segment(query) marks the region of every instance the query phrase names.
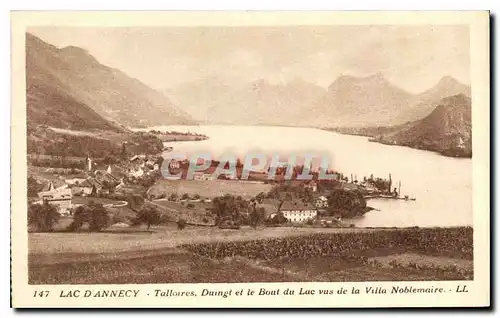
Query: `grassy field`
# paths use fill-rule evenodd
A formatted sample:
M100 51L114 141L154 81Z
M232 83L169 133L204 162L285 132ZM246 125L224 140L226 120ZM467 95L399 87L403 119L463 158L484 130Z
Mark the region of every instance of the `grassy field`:
M263 227L256 229L248 227L243 227L239 230L221 229L213 227L203 227L189 226L181 231L177 230L175 225L151 227L151 231L146 231L144 227L139 229L132 228L128 229L112 230L96 233L29 233L29 254L43 254L48 255L70 253L113 253L140 250L153 250L176 247L183 244L192 243L217 242L249 240L263 238L284 237L318 233L357 232L374 231L374 229L352 228L288 228L284 227L272 228Z
M229 243L292 237L300 240L313 234L330 235L347 235L362 243L378 235L387 236L388 231L401 231L397 229L359 229L271 228L232 230L212 228L189 227L180 232L173 227L160 227L151 232L128 229L110 231L103 233L29 233L29 283L37 284L178 283L308 281L381 281L404 280L444 280L473 279L472 260L469 254L463 254L459 248L450 245L449 250L415 252L414 241L407 241L402 244L366 249L353 248L334 257L322 256L303 258L291 257L280 257L268 260L237 255L219 258L212 258L181 248L183 244ZM439 240L450 234L440 229L430 232L429 240ZM473 240L471 236L459 238L463 240Z
M148 194L157 196L163 194L167 196L173 193L177 193L179 195L186 193L193 195L197 194L204 198L211 198L225 194L238 195L242 196L244 198L250 198L255 196L261 192L267 193L271 189L271 185L262 183L243 181L239 181L233 180L229 181L225 180L209 180L205 181L185 180L171 180L159 179L148 192Z
M190 223L211 226L215 224L214 216L206 209L211 207L211 203L201 202L175 202L169 201L165 199L150 201L154 205L164 214L168 216L171 220L176 221L181 218ZM188 209L188 203L190 207Z

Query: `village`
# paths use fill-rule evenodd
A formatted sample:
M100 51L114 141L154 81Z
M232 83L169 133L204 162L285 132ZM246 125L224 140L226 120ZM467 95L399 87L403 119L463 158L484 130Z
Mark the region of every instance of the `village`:
M129 198L135 196L142 196L144 189L152 185L157 179L160 173L161 156L139 154L117 163L106 163L100 158L94 159L90 156L83 158L65 158L66 162L71 161L74 167L70 168L57 167L57 164L53 164L49 167L30 166L30 173L28 179L28 201L29 205L40 204L49 204L55 207L62 217L70 217L78 207L94 203L100 204L109 211L114 212L118 209L129 216L135 214L130 208ZM53 163L58 161L48 155L44 159Z
M278 168L276 180L267 180L267 170L249 172L249 179L242 180L241 163L237 162L237 174L221 175L215 180L213 174L218 161L214 161L208 169L194 172L192 180L167 180L162 177L162 165L163 159L161 155L132 154L125 159L112 163L100 158L64 158L75 163L73 168L56 167L32 167L28 183L30 205L51 204L64 219L71 220L76 209L91 204L100 204L110 216L104 227L127 227L136 226L136 214L145 209L156 215L146 222L148 226L171 222L195 226L217 226L221 228L236 229L242 226L285 226L340 227L353 226L349 220L372 210L365 201L372 198L415 200L399 194L401 185L391 191L392 179L376 178L372 175L360 181L353 175L349 177L339 174L335 180L318 180L318 170L311 169L313 179L309 181L296 180L297 174L301 173L303 166L295 166L292 180L284 180L286 169ZM167 167L170 172L186 175L190 162L172 160ZM30 190L30 183L37 191ZM232 201L238 201L234 206Z

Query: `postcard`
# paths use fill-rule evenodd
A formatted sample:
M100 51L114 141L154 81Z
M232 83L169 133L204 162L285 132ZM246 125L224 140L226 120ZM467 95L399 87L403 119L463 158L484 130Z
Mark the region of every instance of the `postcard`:
M219 308L490 307L490 154L489 11L225 12L11 12L12 32L11 264L12 284L11 303L14 308L52 307Z

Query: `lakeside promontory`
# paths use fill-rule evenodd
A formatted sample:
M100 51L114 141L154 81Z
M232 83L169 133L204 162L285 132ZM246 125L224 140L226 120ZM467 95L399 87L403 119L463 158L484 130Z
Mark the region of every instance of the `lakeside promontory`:
M208 136L202 134L189 132L167 131L154 130L150 130L149 133L160 139L163 142L168 142L191 141L199 141L208 139Z
M471 113L471 99L463 94L459 94L442 99L434 110L427 116L420 120L394 126L364 127L352 127L326 128L326 130L347 134L371 137L370 141L391 145L405 146L418 149L433 151L437 152L445 156L456 157L472 157L472 136Z

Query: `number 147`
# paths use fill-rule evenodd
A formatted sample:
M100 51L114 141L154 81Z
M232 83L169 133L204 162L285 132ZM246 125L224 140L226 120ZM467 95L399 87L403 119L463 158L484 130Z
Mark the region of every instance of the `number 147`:
M34 291L33 297L48 297L49 295L49 291Z

